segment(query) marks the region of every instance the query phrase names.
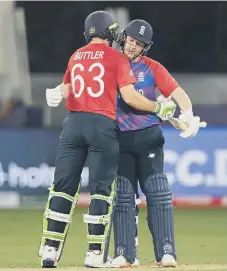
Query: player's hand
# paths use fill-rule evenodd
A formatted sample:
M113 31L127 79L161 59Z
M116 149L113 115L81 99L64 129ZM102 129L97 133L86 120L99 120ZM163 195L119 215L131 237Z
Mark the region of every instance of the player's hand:
M55 88L47 88L46 91L46 99L48 106L53 107L57 107L61 102L63 98L63 95L62 90L63 84L61 84Z
M176 108L176 104L172 101L168 99L165 100L161 101L158 101L157 99L157 105L155 113L159 117L163 120L168 120L168 117L172 117L174 115Z
M187 114L181 113L179 116L179 120L187 124L187 128L183 131L180 134L181 137L185 138L189 138L194 136L198 133L200 126L200 117L196 116L188 116Z

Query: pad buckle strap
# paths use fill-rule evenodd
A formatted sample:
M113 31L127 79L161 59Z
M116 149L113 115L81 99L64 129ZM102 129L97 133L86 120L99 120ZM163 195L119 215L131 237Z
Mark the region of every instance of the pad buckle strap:
M53 196L65 198L67 200L68 200L73 203L76 204L79 198L79 194L76 194L75 197L74 197L62 192L56 192L52 190L50 190L49 197L50 200Z
M72 222L72 218L71 215L67 214L65 214L53 211L49 209L46 209L44 213L44 217L48 219L51 219L56 221L68 223L70 224Z
M108 204L112 206L113 202L113 197L111 194L109 197L107 196L96 194L92 195L90 197L91 201L93 199L97 199L106 201Z
M88 243L92 243L97 244L97 243L101 244L105 244L106 242L106 235L89 235L88 233L87 238Z
M104 225L109 223L110 221L110 216L109 214L105 215L90 215L86 214L82 216L84 217L83 218L85 223L96 224L102 224Z
M63 242L65 238L65 234L63 233L61 233L50 231L45 230L43 233L42 239L50 239L56 241Z

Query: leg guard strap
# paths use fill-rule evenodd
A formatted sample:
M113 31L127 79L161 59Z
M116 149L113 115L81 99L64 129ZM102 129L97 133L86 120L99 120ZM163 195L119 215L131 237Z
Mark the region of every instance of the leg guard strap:
M77 202L79 198L79 188L78 190L74 197L69 195L62 192L55 192L54 189L54 185L52 185L49 190L51 190L50 191L45 211L43 217L43 231L42 238L39 251L39 255L41 258L43 250L46 243L46 240L51 240L59 242L57 261L59 261L62 253L62 248L63 250L65 240L68 232L69 226L71 224L72 220L72 215ZM72 204L69 214L58 212L51 210L51 200L56 197L59 197L71 202ZM66 223L66 225L63 233L54 231L48 230L48 226L49 220L54 220L54 221Z
M106 240L108 233L110 229L111 219L113 208L113 201L115 194L115 182L112 187L112 190L109 197L104 195L96 194L90 196L90 202L93 200L101 200L108 203L108 212L107 214L99 215L91 215L87 214L83 215L84 223L91 224L99 224L106 225L105 230L103 235L93 235L88 233L87 235L87 239L88 243L95 244L101 244L101 250L105 249Z

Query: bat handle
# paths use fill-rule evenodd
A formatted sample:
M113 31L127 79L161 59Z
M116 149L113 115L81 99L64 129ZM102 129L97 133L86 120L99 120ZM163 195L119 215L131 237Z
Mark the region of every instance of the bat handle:
M183 122L179 122L180 129L182 130L186 130L188 126L187 124ZM206 128L207 127L207 123L205 121L201 121L203 122L200 122L199 127L202 128Z
M200 128L206 128L207 127L207 123L205 121L201 121L203 122L200 122Z

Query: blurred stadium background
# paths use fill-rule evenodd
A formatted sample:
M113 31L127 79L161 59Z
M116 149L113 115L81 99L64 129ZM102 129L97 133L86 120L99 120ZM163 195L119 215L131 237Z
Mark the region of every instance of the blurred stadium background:
M150 22L154 29L154 44L148 55L163 64L175 77L190 96L193 102L195 113L208 123L208 128L200 131L197 137L187 140L183 140L178 137L179 132L172 128L166 123L163 127L166 138L166 149L165 166L173 189L175 204L214 205L226 205L227 183L227 71L227 34L226 30L227 20L227 2L100 2L56 2L0 1L0 136L1 140L0 163L0 207L18 207L32 204L38 206L46 196L47 188L53 179L55 153L62 121L67 113L63 102L58 108L51 109L46 105L45 96L45 88L54 87L61 82L69 58L73 51L86 43L83 34L84 20L89 13L98 9L104 9L110 11L119 23L120 29L131 20L137 18L142 18ZM88 171L86 166L83 172L83 184L85 191L88 184ZM82 197L84 204L87 198Z
M110 11L117 19L121 29L132 19L141 18L150 22L154 30L153 45L148 55L163 64L174 76L190 96L194 105L194 112L208 123L208 128L201 130L195 138L184 140L179 137L179 132L167 123L162 127L166 138L165 153L165 168L172 186L176 213L177 244L180 261L184 263L219 264L218 271L226 261L226 247L227 238L225 232L227 217L223 208L213 210L212 207L225 207L227 203L227 30L227 2L123 2L66 2L0 1L0 203L1 229L0 267L24 267L39 266L35 256L40 237L42 211L47 198L48 188L53 180L55 155L62 122L67 113L63 103L58 108L50 109L45 103L45 89L60 84L69 58L73 51L86 43L83 34L84 18L94 10L104 9ZM86 246L85 239L86 233L81 216L69 234L75 238L69 239L62 265L69 266L82 263ZM142 244L139 249L142 263L147 264L152 260L152 247L146 227L145 218L145 210L141 210L140 236ZM83 191L80 202L81 206L86 206L88 202L87 188L89 184L89 174L86 166L83 171ZM80 244L80 251L75 254L74 248L76 237ZM181 207L190 207L199 207L199 209L181 209ZM82 215L80 209L75 215Z

